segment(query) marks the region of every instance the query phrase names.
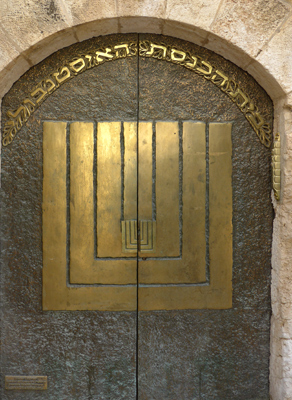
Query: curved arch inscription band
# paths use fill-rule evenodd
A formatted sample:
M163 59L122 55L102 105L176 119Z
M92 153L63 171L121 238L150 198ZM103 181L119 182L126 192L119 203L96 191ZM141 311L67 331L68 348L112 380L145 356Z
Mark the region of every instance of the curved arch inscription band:
M8 110L7 117L3 131L3 146L8 146L36 109L42 104L45 99L63 84L77 75L83 72L106 62L128 57L136 56L138 52L138 45L136 42L113 45L84 55L76 57L54 72L42 80L26 98L22 102L20 106L15 110ZM257 107L247 94L241 89L238 83L231 79L223 72L217 69L208 62L196 55L182 50L176 47L167 46L149 41L141 41L139 44L139 56L144 57L150 57L178 64L192 71L210 81L229 97L243 113L264 146L270 147L272 140L272 132L271 125L264 120Z

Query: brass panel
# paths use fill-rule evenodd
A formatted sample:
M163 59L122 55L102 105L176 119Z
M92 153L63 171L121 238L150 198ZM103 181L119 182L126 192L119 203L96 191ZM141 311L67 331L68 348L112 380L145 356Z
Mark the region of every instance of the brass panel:
M149 257L178 257L180 253L179 214L179 131L177 122L157 122L156 125L156 253L149 254Z
M137 123L133 122L124 122L124 220L131 219L137 220L137 154Z
M94 215L93 211L94 207L93 202L93 175L91 171L93 170L94 142L93 133L93 123L75 122L70 125L70 280L74 283L74 272L79 270L80 265L84 264L88 265L94 256Z
M152 122L139 122L138 145L139 162L138 167L138 180L139 184L138 189L138 212L140 220L152 220L152 179L153 167L152 144L153 126Z
M183 259L183 268L189 278L189 282L201 282L206 280L206 231L205 227L206 223L206 135L205 133L206 127L204 123L184 122L183 125L183 241L182 245Z
M67 286L67 263L66 246L67 238L66 169L66 123L60 122L45 122L43 128L43 245L43 310L114 310L136 310L136 286L125 286L73 287ZM75 123L71 131L76 137L85 134L91 137L91 124ZM115 278L120 275L115 271L111 271ZM105 270L106 265L102 264L101 273ZM90 267L87 272L92 273ZM84 263L79 266L84 267ZM134 275L136 270L134 265Z
M122 127L120 122L105 122L97 124L97 215L96 219L97 231L97 257L122 257L121 236L120 222L121 218L121 184L121 140L120 136Z
M138 296L139 311L164 310L205 309L227 309L232 308L232 289L223 287L222 283L218 283L210 286L171 286L149 287L139 287Z
M180 309L224 309L232 307L232 157L232 149L231 134L232 124L214 123L209 124L209 254L210 281L205 285L164 286L148 287L140 286L138 291L139 301L139 310ZM141 272L146 270L148 261L142 261L139 265L139 282L141 282ZM183 127L187 130L191 128L191 125Z
M230 302L231 304L232 282L232 143L231 139L232 123L211 123L209 126L209 172L210 176L209 193L209 221L210 227L209 242L210 264L210 279L211 287L218 285L223 288L225 293L230 293Z
M156 221L148 220L141 220L139 221L140 227L140 253L144 255L146 253L154 253L156 249Z
M161 237L171 238L164 248L168 251L177 239L177 250L180 246L179 229L179 135L177 123L163 123L157 122L156 164L157 228L154 220L140 220L140 243L143 259L139 263L139 282L145 284L185 284L191 286L153 287L139 287L139 303L141 309L226 308L231 302L232 244L231 124L209 124L209 226L210 282L206 281L205 195L206 191L206 149L205 124L190 122L183 123L183 208L182 257L175 259L168 256L164 259L155 259L155 234L160 222L162 227L159 245L163 248ZM134 287L67 287L66 256L66 123L47 123L44 129L44 309L111 309L111 305L104 306L104 300L111 298L117 308L119 301L113 298L121 291L125 297L120 299L122 303L129 302L134 309ZM106 283L119 284L136 282L136 260L94 259L93 149L94 145L93 123L82 123L70 124L70 281L76 283ZM124 183L124 211L127 216L136 212L135 193L137 183L131 182L131 177L135 177L137 160L134 156L137 144L135 140L135 126L129 123L124 132ZM122 221L122 231L117 241L121 244L123 236L123 252L137 250L137 223L135 219ZM49 296L46 287L52 285L46 274L50 260L46 253L46 246L51 246L51 255L56 250L60 263L50 267L55 277L60 276L58 284L60 296ZM120 149L117 144L117 150L105 157L101 150L97 160L101 176L105 170L103 160L117 160L117 169L121 170L119 159ZM115 123L102 123L98 135L98 140L104 128L107 137L111 138L110 132L115 132L114 136L117 143L119 128ZM50 226L62 233L53 236L60 238L56 244L48 234L49 222L45 220L49 212ZM108 191L102 183L105 176L99 181L98 198L106 199ZM51 164L50 153L58 156L58 163ZM120 211L121 195L119 191L116 206ZM168 153L162 149L168 139ZM82 305L78 295L84 291ZM177 229L178 235L166 235ZM169 217L165 210L170 202ZM194 286L201 282L206 282L205 286ZM51 205L46 212L45 204ZM57 211L52 209L57 202ZM97 211L98 218L104 216ZM53 137L57 144L52 145ZM109 210L108 217L112 217ZM143 256L148 254L148 259Z
M137 254L138 244L138 239L137 220L133 219L137 213L137 194L139 205L139 232L140 237L139 244L140 253L154 253L156 248L156 223L152 219L152 166L153 162L152 149L152 122L141 122L138 126L139 131L138 138L139 143L137 149L137 124L124 122L124 127L124 213L126 220L122 222L122 245L124 253L133 253ZM138 155L139 164L137 162L137 151ZM137 170L139 179L137 179ZM139 181L139 187L136 186Z
M47 376L5 376L5 389L8 390L47 390Z
M66 237L67 233L66 218L67 213L66 206L66 123L62 122L44 122L43 127L43 232L43 309L50 309L50 305L52 300L58 304L62 302L64 282L66 284L66 267L67 263L66 252Z
M127 220L121 222L122 226L122 249L123 253L133 253L137 254L138 242L138 236L137 221L135 220Z
M206 279L206 248L205 225L206 173L206 142L205 123L185 122L183 124L183 192L182 196L183 208L182 254L182 258L177 260L170 259L160 260L142 260L139 264L139 283L158 283L164 284L169 283L193 283L204 282ZM162 191L164 190L166 198L169 193L168 186L163 184L163 178L161 178ZM169 207L167 210L171 216L173 210ZM177 183L177 193L179 193L178 181ZM168 233L168 225L164 228Z
M76 122L70 125L70 232L71 236L70 247L70 283L89 284L95 283L104 284L136 284L136 260L94 259L94 216L93 193L93 123ZM120 178L121 174L120 147L120 123L101 123L98 127L98 149L97 216L97 244L100 249L98 255L110 257L122 257L121 244L122 240L120 227L121 209L121 193Z

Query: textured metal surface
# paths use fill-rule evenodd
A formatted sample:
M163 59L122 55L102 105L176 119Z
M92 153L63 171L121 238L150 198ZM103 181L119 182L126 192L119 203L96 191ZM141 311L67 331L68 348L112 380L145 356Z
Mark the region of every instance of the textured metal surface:
M136 120L137 110L137 59L128 58L90 70L76 77L65 86L50 96L34 114L27 126L23 127L22 134L3 152L2 165L2 198L1 232L2 248L1 260L2 274L1 278L2 316L2 375L48 375L48 390L41 393L8 391L1 389L0 398L4 400L28 400L47 399L51 400L86 399L119 399L132 400L136 399L136 313L132 312L56 311L42 311L42 185L43 178L42 161L42 121L84 121L89 122L93 120L106 121ZM33 86L43 72L53 73L56 63L60 65L69 54L74 57L74 50L69 48L59 52L39 66L30 70L24 78L17 82L6 98L4 107L15 107L18 98ZM104 38L91 41L93 47L105 45ZM76 51L82 52L84 44L77 44ZM136 41L137 35L129 35Z
M233 308L229 310L200 310L139 312L139 399L207 399L268 399L269 328L270 308L270 255L273 209L270 203L270 151L261 144L239 108L211 82L179 66L151 58L139 59L139 119L167 121L189 120L204 122L232 122L233 157ZM0 397L5 400L68 399L136 399L135 379L136 312L43 312L41 303L42 235L41 227L42 177L42 119L72 121L137 121L137 58L129 58L102 65L77 76L51 95L35 112L21 132L3 152L2 173L2 212L1 219L2 261L2 375L47 375L51 384L44 393L10 393L2 388ZM246 93L253 93L265 120L272 123L272 103L265 93L248 75L217 55L194 45L170 38L162 38L165 44L201 54L202 58L233 76ZM17 108L21 99L34 88L35 83L44 73L48 75L63 65L67 58L82 53L85 45L81 43L56 54L37 67L33 68L15 84L3 101L3 113ZM106 45L102 38L91 40L93 49ZM141 35L141 39L158 40L156 36ZM126 40L136 40L137 36L133 35Z
M43 75L31 93L26 93L26 97L16 109L7 111L3 132L3 146L7 146L11 143L18 132L44 100L62 85L75 76L89 69L110 61L118 60L122 58L136 56L138 52L140 57L152 57L156 59L178 64L190 70L208 80L216 86L230 98L244 114L246 118L258 136L260 140L266 147L270 147L272 140L272 131L270 121L266 121L261 112L262 104L256 104L252 95L252 99L245 91L240 82L235 81L234 76L230 78L227 71L217 70L218 66L211 63L206 59L202 59L201 52L197 53L193 51L186 51L181 47L177 46L173 47L173 43L167 46L159 37L149 40L142 39L138 42L127 42L127 37L125 37L125 41L119 44L115 43L107 44L108 47L104 48L86 49L89 54L76 54L74 58L66 59L64 64L48 75Z
M234 310L213 311L209 310L201 311L144 312L139 314L139 400L180 399L187 400L191 399L200 400L241 400L254 399L269 400L268 379L269 373L268 369L269 351L268 341L269 335L269 313L263 310Z
M178 66L153 59L139 59L140 78L139 83L140 102L139 107L139 118L146 121L150 119L163 120L189 120L207 122L232 122L232 140L233 226L233 305L231 310L171 311L139 312L139 400L150 399L204 399L225 400L268 399L269 363L270 276L271 239L273 214L270 198L271 189L270 176L270 151L261 145L247 121L237 107L210 82ZM262 89L246 73L215 54L178 40L174 42L172 38L162 38L166 45L199 52L203 59L234 76L246 93L252 93L257 102L263 104L264 118L271 122L273 114L271 101ZM140 35L141 39L156 40L156 36Z

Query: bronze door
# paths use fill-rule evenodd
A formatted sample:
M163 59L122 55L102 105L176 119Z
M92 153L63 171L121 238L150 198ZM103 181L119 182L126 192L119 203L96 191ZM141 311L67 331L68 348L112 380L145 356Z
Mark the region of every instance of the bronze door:
M7 95L3 107L6 139L3 155L3 238L2 256L4 276L3 309L3 372L6 384L2 398L39 399L227 399L268 398L270 248L272 219L269 176L272 105L264 91L244 72L215 54L192 44L167 37L130 34L98 38L69 47L50 57L19 80ZM23 98L22 108L17 115L18 100Z

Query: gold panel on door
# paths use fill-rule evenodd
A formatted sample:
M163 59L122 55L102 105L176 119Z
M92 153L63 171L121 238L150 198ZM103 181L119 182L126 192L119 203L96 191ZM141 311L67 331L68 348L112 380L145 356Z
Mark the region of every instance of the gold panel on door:
M137 301L136 296L136 261L120 259L96 259L94 252L94 231L93 154L94 132L92 123L71 123L69 136L70 146L70 168L67 168L67 124L63 122L44 122L43 135L43 284L43 310L135 310ZM114 139L118 135L120 123L106 123L99 131L101 136ZM114 192L117 177L110 178L113 169L119 161L111 158L111 165L103 165L108 176L107 183ZM115 151L111 142L110 150L106 145L105 150L111 154ZM84 283L99 282L98 286L85 286ZM67 198L69 192L70 210L67 210ZM121 240L116 239L116 244L121 250ZM68 182L68 170L70 170L70 186ZM68 233L68 224L71 230ZM76 282L77 277L81 280Z
M232 203L231 124L194 122L150 122L131 122L76 122L68 124L61 122L44 122L43 241L43 309L67 309L134 310L137 305L137 275L139 280L138 301L140 310L200 308L230 308L232 303Z
M208 149L209 159L206 163L206 127L205 123L184 122L182 130L182 208L181 253L179 259L169 257L153 259L139 258L139 283L138 300L139 310L180 309L223 309L232 307L232 152L231 133L232 125L228 123L209 123ZM206 187L206 166L208 170L209 180L208 191ZM156 152L156 157L164 157L163 153ZM172 165L178 175L178 165ZM178 184L175 178L172 182L167 184ZM206 219L206 208L208 212L208 223ZM163 128L169 123L161 123ZM168 209L168 213L172 213L173 209ZM165 184L161 178L161 185ZM207 244L209 251L207 255Z

